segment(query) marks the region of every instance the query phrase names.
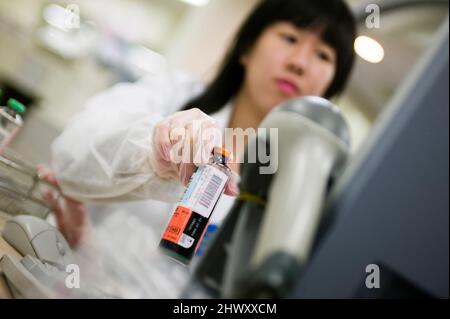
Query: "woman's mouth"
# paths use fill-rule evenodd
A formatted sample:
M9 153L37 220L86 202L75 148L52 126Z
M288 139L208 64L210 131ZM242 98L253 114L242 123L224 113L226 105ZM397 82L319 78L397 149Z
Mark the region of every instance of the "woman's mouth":
M299 88L292 82L288 80L281 79L277 79L276 81L278 89L285 94L290 97L293 97L299 94Z

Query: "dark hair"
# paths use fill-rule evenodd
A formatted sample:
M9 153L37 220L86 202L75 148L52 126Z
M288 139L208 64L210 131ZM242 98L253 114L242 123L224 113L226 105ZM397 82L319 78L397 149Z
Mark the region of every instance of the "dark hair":
M335 49L337 54L336 71L333 79L323 97L329 98L341 92L344 88L350 73L354 60L353 42L356 34L355 20L351 12L343 0L263 0L253 11L241 27L230 50L224 60L220 70L215 78L202 94L188 102L183 109L189 109L196 106L208 114L214 113L223 107L239 90L244 79L244 68L240 61L242 55L250 50L264 30L274 23L283 21L290 22L300 28L320 28L322 40Z

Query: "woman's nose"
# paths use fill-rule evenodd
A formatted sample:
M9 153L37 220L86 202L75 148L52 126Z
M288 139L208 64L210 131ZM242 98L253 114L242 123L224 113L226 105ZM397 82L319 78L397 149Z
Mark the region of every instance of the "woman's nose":
M298 75L303 75L307 73L312 64L313 53L313 49L306 45L302 45L295 49L289 57L287 65L288 70Z

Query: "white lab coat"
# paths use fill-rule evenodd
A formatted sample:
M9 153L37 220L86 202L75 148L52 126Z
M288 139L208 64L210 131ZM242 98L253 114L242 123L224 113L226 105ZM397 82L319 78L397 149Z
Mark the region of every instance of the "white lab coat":
M176 297L176 289L162 289L162 285L170 288L174 274L169 271L167 259L155 253L163 230L172 213L173 203L180 199L184 188L179 181L162 179L155 174L148 160L152 147L152 134L154 125L165 117L180 109L184 104L204 90L203 84L182 73L167 73L163 75L146 77L136 83L128 83L118 84L90 99L81 113L72 119L59 137L52 144L52 167L64 193L69 196L92 204L88 205L88 209L93 219L97 221L97 237L116 251L121 251L121 259L137 259L144 265L151 263L152 269L145 267L146 271L154 272L153 278L159 282L165 277L165 284L153 284L164 291L149 295L147 290L143 297ZM223 195L215 210L211 222L218 225L234 203L234 197ZM231 102L212 116L223 129L228 125L231 112Z

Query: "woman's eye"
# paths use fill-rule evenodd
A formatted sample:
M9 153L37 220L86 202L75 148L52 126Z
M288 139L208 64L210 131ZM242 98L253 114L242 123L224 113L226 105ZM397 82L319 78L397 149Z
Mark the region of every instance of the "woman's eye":
M318 56L321 60L326 61L331 61L331 57L327 52L319 50L317 53Z
M283 33L285 34L281 34L281 37L287 42L291 44L293 44L297 43L298 40L297 37L291 34Z

